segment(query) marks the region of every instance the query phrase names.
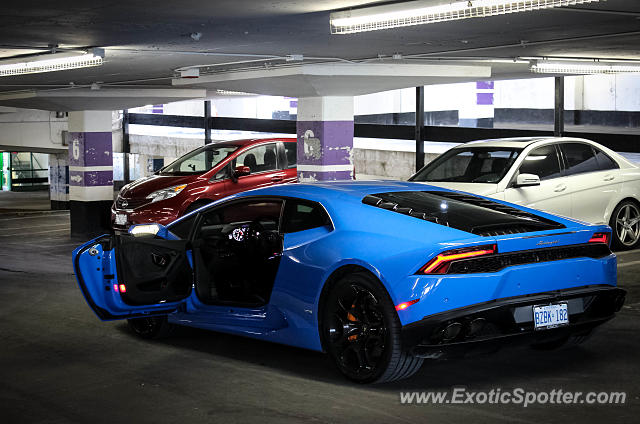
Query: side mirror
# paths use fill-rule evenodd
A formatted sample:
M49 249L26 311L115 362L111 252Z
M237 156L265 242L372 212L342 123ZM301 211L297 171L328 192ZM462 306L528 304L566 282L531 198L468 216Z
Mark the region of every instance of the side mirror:
M516 179L515 187L540 186L540 179L538 175L523 173L524 174L519 174Z
M249 175L251 174L251 170L250 167L246 166L238 166L233 170L232 175L233 179L237 179L239 177Z

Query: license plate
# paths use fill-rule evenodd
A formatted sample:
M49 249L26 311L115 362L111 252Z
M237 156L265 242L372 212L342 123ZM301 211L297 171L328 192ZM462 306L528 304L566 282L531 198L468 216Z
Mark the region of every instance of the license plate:
M118 225L126 225L127 221L127 216L128 215L124 214L117 213L115 216L115 224Z
M567 303L557 303L553 304L533 306L533 312L534 324L536 330L552 328L570 324L569 323L568 307Z

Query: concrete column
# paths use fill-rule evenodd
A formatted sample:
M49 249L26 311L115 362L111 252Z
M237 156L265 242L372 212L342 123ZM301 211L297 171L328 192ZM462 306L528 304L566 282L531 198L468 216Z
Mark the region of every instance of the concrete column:
M302 182L353 179L353 162L352 157L354 126L353 97L317 97L299 98L297 110L297 152L298 156L297 163L298 180Z
M113 169L112 146L112 111L69 112L69 199L71 230L72 235L90 236L108 232L110 228L110 206L113 200Z
M495 111L494 106L494 81L480 81L475 83L475 90L470 98L471 102L460 108L459 115L459 126L466 127L493 128L494 116Z
M69 209L69 177L68 154L49 154L49 171L50 201L52 210L64 210Z

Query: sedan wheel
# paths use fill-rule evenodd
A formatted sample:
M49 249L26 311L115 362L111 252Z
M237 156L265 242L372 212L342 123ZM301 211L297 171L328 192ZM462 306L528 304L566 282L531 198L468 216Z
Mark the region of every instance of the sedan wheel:
M355 273L346 276L339 280L329 294L323 316L323 336L325 347L340 371L350 379L360 383L383 382L406 378L415 373L421 366L423 359L414 357L401 349L400 336L400 324L394 306L386 293L374 277L364 273Z
M630 201L625 201L616 207L612 216L612 220L610 224L614 231L614 246L620 249L631 249L638 246L640 239L640 208L634 203Z

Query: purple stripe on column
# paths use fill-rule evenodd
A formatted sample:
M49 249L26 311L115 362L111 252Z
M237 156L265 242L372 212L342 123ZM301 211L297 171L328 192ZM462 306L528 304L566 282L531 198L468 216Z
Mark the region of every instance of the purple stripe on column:
M81 171L71 170L70 175L69 185L76 186L109 186L113 184L113 173L111 170L107 171Z
M480 82L476 82L476 88L479 89L494 89L494 81L478 81Z
M83 132L79 133L70 133L69 154L69 164L72 166L110 166L113 164L112 155L112 136L111 132Z
M350 158L353 145L354 126L353 121L297 121L298 153L298 163L310 165L336 165L351 164Z
M84 176L85 186L108 186L113 185L113 171L109 170L110 171L85 171Z
M300 181L323 181L346 180L353 180L352 171L329 171L325 172L319 171L298 171L298 177Z
M494 94L492 93L477 93L477 105L493 105L494 103Z

